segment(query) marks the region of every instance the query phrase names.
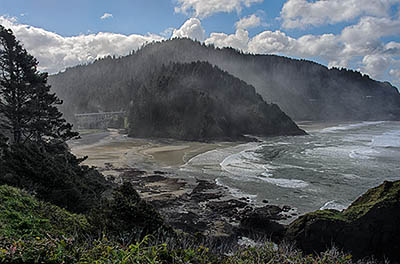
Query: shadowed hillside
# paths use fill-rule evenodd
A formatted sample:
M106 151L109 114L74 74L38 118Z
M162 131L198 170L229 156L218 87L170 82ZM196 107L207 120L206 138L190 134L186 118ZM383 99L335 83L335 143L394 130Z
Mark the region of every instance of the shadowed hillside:
M284 135L300 135L305 134L293 121L274 104L267 104L253 87L233 76L206 62L174 63L151 68L145 66L138 68L129 65L129 60L122 59L118 60L108 58L85 67L81 66L68 70L64 73L53 77L55 88L67 98L65 112L71 116L73 113L124 110L129 113L129 135L136 137L155 137L174 138L188 140L242 140L246 134L261 136Z
M125 86L128 82L132 88L144 78L157 69L172 62L181 62L206 61L215 65L255 87L257 92L263 96L264 100L278 104L285 113L297 120L400 120L400 95L397 89L388 83L379 82L357 72L345 69L331 69L313 62L302 60L298 60L272 55L255 55L245 54L229 48L219 49L186 39L175 39L157 43L149 44L137 52L125 57L114 59L109 57L86 66L77 66L50 78L50 82L57 93L66 100L65 111L67 115L78 111L119 110L120 105L125 105L127 98L123 98Z
M130 91L130 98L135 98L130 108L129 122L130 126L129 135L136 137L165 137L194 140L222 139L226 140L239 139L247 134L263 136L280 135L299 135L304 134L287 115L282 112L277 105L266 103L255 91L253 87L238 79L205 62L197 62L189 64L173 64L167 67L162 67L149 79Z

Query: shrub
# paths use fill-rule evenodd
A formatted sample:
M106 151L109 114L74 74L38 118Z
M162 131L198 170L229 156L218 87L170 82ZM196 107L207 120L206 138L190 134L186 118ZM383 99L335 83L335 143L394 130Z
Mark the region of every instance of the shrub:
M79 166L83 159L79 159L70 153L66 145L54 145L48 144L40 145L33 143L22 145L13 145L4 151L3 161L0 161L2 169L0 173L0 184L6 184L25 189L30 192L35 194L38 198L52 203L65 208L73 212L86 212L96 204L105 190L109 188L109 184L100 173L86 166Z
M114 190L112 197L103 199L100 206L92 211L89 218L92 225L104 233L117 239L124 244L143 239L146 235L151 234L162 237L173 234L172 229L164 224L163 218L159 214L152 206L145 201L141 199L137 192L130 183L127 182Z

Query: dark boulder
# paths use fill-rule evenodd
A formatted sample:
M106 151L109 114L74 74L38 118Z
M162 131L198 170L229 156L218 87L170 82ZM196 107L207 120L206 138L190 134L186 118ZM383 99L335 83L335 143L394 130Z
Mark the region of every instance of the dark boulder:
M244 211L241 217L240 225L239 227L242 234L250 237L254 234L262 234L275 241L281 240L285 233L285 226L275 221L287 218L281 214L284 211L280 207L273 205L268 205L266 206L257 208L253 208L249 210Z

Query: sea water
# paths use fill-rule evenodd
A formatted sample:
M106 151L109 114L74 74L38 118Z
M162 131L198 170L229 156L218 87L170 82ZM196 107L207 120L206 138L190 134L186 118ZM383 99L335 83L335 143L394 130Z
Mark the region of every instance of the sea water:
M260 142L253 142L207 152L193 158L181 167L181 171L198 172L197 176L215 180L217 184L227 187L234 196L241 197L247 197L257 203L261 203L265 200L272 204L289 205L297 209L299 213L307 212L319 209L333 209L342 210L363 193L387 180L400 180L400 122L362 122L353 124L339 125L312 131L307 136L262 138Z

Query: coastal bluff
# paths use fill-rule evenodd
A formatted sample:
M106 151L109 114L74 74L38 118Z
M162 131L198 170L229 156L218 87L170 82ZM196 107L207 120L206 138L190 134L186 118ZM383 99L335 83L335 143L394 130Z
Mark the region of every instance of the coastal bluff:
M295 241L297 246L305 252L309 253L320 252L332 247L333 245L347 252L351 252L354 258L358 259L370 256L373 256L379 259L400 260L400 245L399 241L400 233L400 181L391 182L387 181L377 187L371 189L355 201L346 209L342 211L330 210L322 210L306 214L300 217L288 226L285 238L291 241Z

